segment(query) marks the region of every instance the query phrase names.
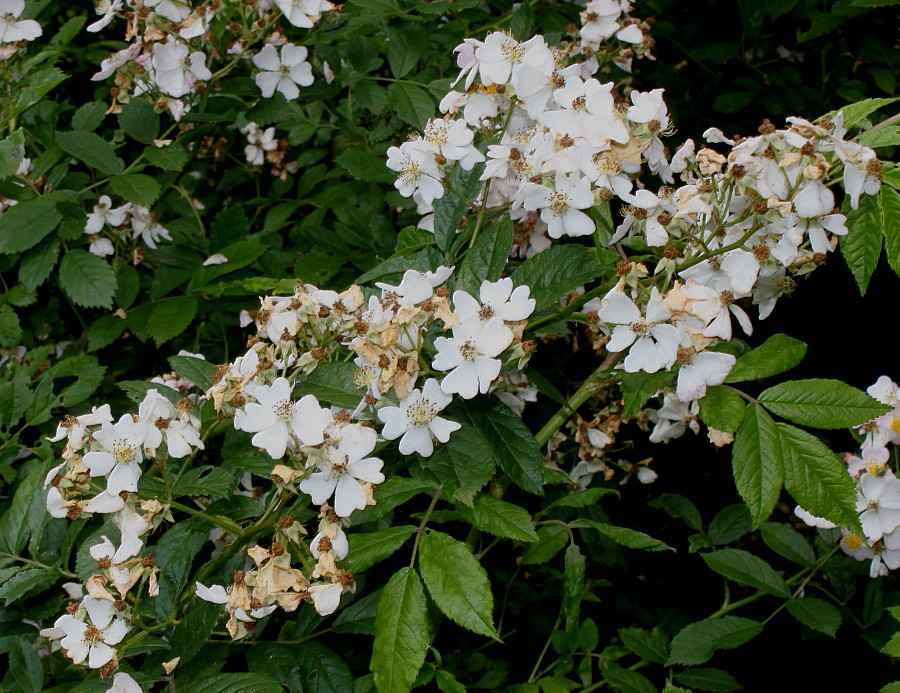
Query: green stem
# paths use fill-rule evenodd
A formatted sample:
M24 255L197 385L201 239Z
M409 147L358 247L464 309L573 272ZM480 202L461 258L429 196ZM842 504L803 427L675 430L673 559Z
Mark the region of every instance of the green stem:
M416 532L415 538L410 561L409 567L413 568L421 536L430 517L443 490L443 483L437 489Z
M742 247L744 243L757 232L760 227L758 223L752 226L739 240L727 246L698 257L686 262L678 267L678 271L681 272L712 257L723 254L735 249Z
M243 531L241 526L223 517L215 517L201 511L196 510L176 501L166 501L167 504L180 511L205 520L233 534L241 535ZM150 496L142 496L141 497L152 501L154 498Z
M40 568L57 571L62 575L71 578L76 579L79 577L74 573L70 572L63 569L47 565L43 563L5 552L0 551L0 556L7 558Z

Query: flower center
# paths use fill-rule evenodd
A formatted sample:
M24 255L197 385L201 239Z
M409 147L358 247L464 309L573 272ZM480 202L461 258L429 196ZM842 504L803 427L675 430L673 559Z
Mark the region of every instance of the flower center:
M650 334L651 325L642 319L637 319L631 326L632 331L639 337L648 337Z
M84 639L87 644L91 646L99 644L103 641L102 633L99 629L92 625L89 625L84 632Z
M556 192L551 195L549 199L549 207L555 214L560 215L564 214L568 209L568 196L563 193Z
M289 76L291 70L290 66L284 65L280 65L279 70L280 74L287 76Z
M113 455L117 463L126 463L134 461L135 455L135 448L126 440L116 439L113 444Z
M482 320L489 320L494 314L494 310L488 303L480 309L478 313L478 317Z
M291 400L282 400L273 405L273 411L278 419L287 422L291 421L293 419L295 411L294 404Z
M880 507L880 502L876 499L868 501L866 508L867 510L871 510L877 512Z
M358 387L366 387L372 383L378 376L378 369L373 366L364 366L355 372L353 376L354 384Z
M421 175L419 168L419 164L410 158L407 158L403 169L401 172L401 177L407 181L412 182L418 179Z
M513 43L509 44L504 44L500 50L505 60L517 63L524 57L525 49L518 45Z
M432 123L425 129L424 140L430 143L438 145L446 143L448 139L448 129L446 125L439 125Z
M11 13L6 13L3 17L3 21L8 24L11 25L15 24L17 18Z
M469 360L474 359L477 353L477 348L475 344L472 340L466 340L463 344L459 346L460 353L464 359Z
M409 405L406 410L406 414L409 421L412 425L419 426L426 425L435 419L437 413L433 404L428 400L423 398L419 401Z
M843 541L846 547L850 550L855 550L861 547L862 541L859 537L853 534L848 533L843 537Z

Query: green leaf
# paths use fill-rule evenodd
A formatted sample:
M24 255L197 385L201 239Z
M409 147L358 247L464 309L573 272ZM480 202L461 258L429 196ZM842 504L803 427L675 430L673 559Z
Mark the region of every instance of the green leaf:
M752 527L757 528L768 518L778 500L784 479L783 463L781 457L779 434L774 422L759 405L748 406L743 420L736 434L732 454L733 474L738 491L750 510L753 522Z
M456 288L476 295L483 281L493 282L498 280L506 266L514 238L512 220L505 214L501 220L481 231L473 245L466 253L456 275Z
M860 134L858 140L861 145L873 148L892 147L897 146L900 142L900 126L891 126L879 127Z
M566 528L560 525L547 525L542 527L537 531L538 543L531 545L522 558L522 565L537 565L549 562L569 541L569 534Z
M176 676L175 682L179 693L282 693L282 687L277 680L265 674L257 673L229 673L227 674L216 674L203 676L186 684L179 684Z
M884 222L885 244L885 250L888 263L897 275L900 275L900 193L893 189L882 186L880 195Z
M685 685L695 689L717 693L729 693L742 690L742 687L734 677L726 671L714 668L693 668L674 675L675 680Z
M849 129L872 113L884 107L900 100L900 97L892 98L875 98L867 99L845 106L838 110L842 112L844 117L844 127ZM838 111L833 111L827 115L834 117Z
M173 491L173 497L186 495L195 496L230 496L236 485L236 480L233 474L224 468L206 465L187 471L178 482Z
M709 553L702 554L703 559L711 569L732 580L764 591L774 595L786 598L790 597L790 591L786 583L770 565L762 559L748 552L737 549L722 549Z
M430 640L427 616L427 602L422 584L416 572L411 567L405 567L392 576L382 591L376 614L376 631L370 664L379 693L408 693L424 661Z
M427 529L420 539L419 556L419 565L422 577L430 595L441 611L459 625L474 632L499 640L492 618L493 598L488 577L483 567L467 548L465 544L443 533Z
M840 612L830 603L814 597L802 597L804 598L793 599L787 602L787 609L797 620L813 629L834 637L842 619Z
M734 434L739 428L744 417L746 402L736 391L729 387L721 385L707 388L706 395L699 400L701 419L708 427Z
M638 672L627 669L615 663L610 662L603 669L603 676L610 684L614 689L623 693L658 693L658 689L652 684L650 680Z
M172 655L181 657L179 664L185 665L197 654L213 631L216 624L224 614L222 606L197 599L193 601L193 607L176 626L171 637Z
M717 650L735 648L743 644L762 632L762 627L757 621L735 616L724 616L720 618L711 618L691 624L679 632L673 640L671 654L667 663L670 666L676 664L692 665L701 664L709 660Z
M815 563L816 557L812 547L800 533L786 525L768 522L762 525L761 530L762 537L767 546L775 552L787 559L804 566L809 566Z
M803 342L784 334L779 333L768 338L763 344L739 357L734 367L726 378L725 382L730 383L757 380L784 372L794 367L802 360L806 353L807 345Z
M466 688L461 684L447 671L440 669L435 672L436 682L441 693L466 693Z
M436 244L442 251L446 251L455 240L458 227L469 210L468 206L464 200L446 190L442 198L434 200L434 235ZM475 167L469 171L462 169L461 165L457 164L449 176L449 184L466 200L474 202L483 183L479 179L479 169Z
M318 365L314 371L300 382L298 394L314 394L320 401L347 409L351 411L359 404L364 394L354 381L354 375L358 369L356 365L351 362L326 362Z
M846 225L849 232L840 242L840 249L845 260L855 279L861 295L865 295L871 276L877 266L881 253L882 239L884 232L880 200L879 196L862 195L856 210L851 209L847 198L842 210L847 217Z
M342 562L342 567L351 570L355 573L361 572L390 556L406 543L417 527L410 525L403 525L369 533L354 533L348 536L349 548L348 556Z
M561 244L552 246L546 250L526 260L511 276L516 286L526 285L531 288L530 296L536 300L536 310L540 310L549 306L577 288L594 279L601 273L602 269L592 248L574 244Z
M171 402L175 404L183 398L182 393L170 387L157 383L153 383L146 381L121 381L117 383L117 387L125 392L129 399L136 404L140 404L144 399L150 389L154 389L161 395L167 398Z
M61 391L60 396L62 406L68 408L80 403L92 395L102 381L106 371L105 367L100 365L96 357L92 356L77 356L63 360L52 367L51 371L54 378L75 376L78 380Z
M188 288L192 290L202 290L220 277L250 265L267 252L269 248L262 244L251 241L238 241L227 246L219 251L228 259L226 263L198 267L188 284Z
M455 420L470 423L472 427L483 440L491 452L491 456L504 472L519 486L530 493L543 496L543 479L544 457L533 435L521 419L504 403L498 397L473 399L464 407L454 410L465 413L466 419L457 416ZM461 437L462 430L455 433L453 437Z
M297 651L293 653L297 660L303 684L303 693L345 693L352 688L352 676L349 668L343 657L327 647L315 641L308 641L301 644Z
M801 507L812 514L847 528L859 535L863 535L856 510L856 489L844 463L817 438L802 430L779 422L778 427L782 444L786 489Z
M652 551L660 551L665 550L676 551L672 547L639 531L628 528L615 526L586 519L578 519L569 523L570 528L588 528L593 529L612 541L628 548Z
M495 474L497 463L490 446L474 427L471 420L462 412L453 418L461 423L462 428L453 435L447 444L437 446L431 459L435 465L448 465L459 482L459 487L452 493L453 500L471 507L474 502L475 495Z
M628 418L632 416L645 405L648 400L674 380L675 372L660 372L652 374L640 371L635 373L626 373L622 376L621 385L625 405L622 411L623 418Z
M93 101L84 104L75 111L72 118L71 125L74 130L83 130L92 131L98 128L102 123L106 115L107 108L107 104L101 101Z
M695 504L687 498L679 494L671 493L664 493L647 503L652 507L658 508L663 510L672 517L683 519L690 528L696 531L702 531L702 518Z
M123 169L123 162L116 154L111 144L97 134L86 131L73 131L69 132L57 132L56 137L57 144L63 151L104 174L109 175L119 174Z
M0 599L4 599L4 606L8 606L17 600L31 594L45 590L59 580L61 576L57 570L40 568L27 568L4 580L0 588Z
M810 379L785 382L763 391L758 397L758 401L774 413L795 423L810 427L831 429L846 428L865 423L890 411L890 407L879 402L867 394L840 381L827 379Z
M389 39L387 43L387 59L394 77L399 79L408 74L414 67L429 45L429 38L425 30L407 23L399 27L389 27L387 31Z
M58 259L60 244L55 238L51 238L28 251L23 257L19 269L18 277L23 286L29 289L34 289L43 284L50 275Z
M196 314L198 305L196 297L191 296L174 296L153 304L146 322L139 323L133 312L128 319L129 328L143 341L151 337L157 346L181 334L190 324Z
M355 179L373 183L393 183L396 177L394 173L386 167L384 158L358 148L349 148L342 151L337 157L336 162L348 172Z
M592 506L602 497L608 495L613 495L620 496L619 492L613 488L593 488L583 489L569 493L555 500L544 509L541 514L545 514L553 508L562 507L580 508Z
M474 500L474 505L471 509L461 504L456 508L462 518L478 529L498 537L513 539L528 542L538 542L538 537L535 531L533 519L527 511L519 506L500 500L485 494L478 494Z
M211 525L196 518L182 520L171 526L155 544L154 551L156 566L160 569L159 584L160 592L153 605L157 617L162 621L167 620L178 596L187 583L189 571L195 557L205 543Z
M724 545L736 540L751 530L752 518L746 506L742 504L735 504L726 507L719 511L710 523L708 531L708 535L715 545Z
M142 174L117 175L110 179L110 184L117 194L125 200L149 208L155 203L162 190L161 186L153 177Z
M43 481L47 470L41 465L34 465L16 489L12 503L5 504L6 510L0 518L0 550L13 555L19 555L34 532L46 518L46 494L43 489ZM23 412L26 406L12 404ZM21 413L12 422L17 421Z
M207 361L195 357L183 356L173 356L167 359L173 371L193 382L202 390L208 389L213 383L213 378L217 369L215 365Z
M660 628L656 626L652 631L636 628L618 629L618 634L624 645L638 656L654 663L665 664L668 659L670 646L669 640Z
M434 490L436 484L419 479L414 479L394 476L376 487L375 494L377 502L376 506L368 506L363 510L353 512L353 525L358 526L377 519L386 515L400 505L419 494Z
M0 309L0 346L7 348L11 348L19 346L22 334L22 330L17 313L10 305L4 304Z
M118 114L118 121L121 128L127 135L143 144L151 144L157 137L160 125L160 117L151 104L143 99L131 99L123 108L122 112Z
M415 85L404 83L392 83L388 90L389 99L398 117L403 121L417 130L421 130L428 119L432 117L436 110L436 101L427 91Z
M149 146L144 149L143 153L145 158L152 164L160 168L171 171L181 171L187 163L190 156L186 149L180 143L174 142L163 147Z
M346 607L342 607L332 627L333 631L337 633L346 633L375 635L374 625L378 602L381 593L380 589L355 600Z
M59 271L59 278L61 286L66 295L77 305L84 307L96 307L111 308L117 285L115 273L108 262L82 249L75 249L68 252L61 261Z
M716 98L712 106L714 110L725 113L734 113L742 110L759 96L753 92L741 91L739 92L729 92L721 94Z
M24 201L4 211L0 218L0 254L8 254L22 252L35 246L58 226L63 217L56 206L59 202L69 199L75 194L71 191L57 191L29 200Z
M19 128L0 142L0 180L3 180L16 173L20 165L25 153L25 143L23 130Z
M565 631L570 644L570 651L574 651L576 645L580 619L580 607L583 594L586 568L585 558L577 544L572 543L566 548L564 563L564 599Z
M18 686L17 690L23 693L40 693L43 689L44 674L41 659L31 642L27 638L18 637L13 639L9 652L9 670Z

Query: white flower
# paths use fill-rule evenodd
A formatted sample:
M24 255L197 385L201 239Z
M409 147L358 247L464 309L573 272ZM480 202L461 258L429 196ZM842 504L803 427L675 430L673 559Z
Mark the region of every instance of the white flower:
M316 610L320 616L325 616L329 615L335 611L339 605L343 589L342 584L337 583L333 584L319 584L311 585L308 589L308 594L312 599Z
M156 249L159 239L171 241L172 238L168 230L163 227L159 224L157 215L146 208L136 204L132 208L132 216L131 221L133 233L133 239L140 237L146 245L152 249Z
M492 283L485 280L480 287L480 304L469 293L462 291L454 292L453 299L455 312L461 323L477 318L484 323L494 317L498 317L505 321L512 322L523 320L529 317L534 310L536 304L535 300L529 297L530 289L527 285L514 288L512 278L506 277Z
M165 43L154 44L153 51L152 64L155 71L155 80L156 84L162 92L176 98L179 98L194 91L195 81L205 81L212 78L212 74L205 65L206 55L200 51L189 54L188 46L175 40L170 34Z
M465 170L471 170L474 164L485 161L485 156L473 145L474 132L469 130L464 120L455 120L433 119L426 126L423 138L424 144L428 145L448 160L460 162L461 167Z
M122 7L122 0L100 0L95 8L97 14L102 15L100 19L85 28L86 31L94 33L98 32L110 24L115 15Z
M620 352L631 347L623 365L626 372L633 373L639 371L654 373L662 369L668 369L675 361L680 340L679 330L673 325L664 323L671 318L671 314L663 305L656 286L652 290L645 317L641 316L640 308L618 286L607 294L598 313L599 320L615 326L606 349L611 352Z
M256 123L250 122L240 129L247 137L249 143L244 150L248 163L258 166L263 165L265 158L265 153L278 149L278 142L275 136L275 127L273 126L262 130Z
M42 29L36 20L28 20L16 21L24 10L25 6L25 0L0 0L0 44L34 40L42 35Z
M659 443L666 443L670 440L680 437L689 428L695 433L699 433L699 424L697 416L699 412L699 403L695 400L689 404L678 399L674 393L666 393L663 398L663 406L658 410L649 410L649 418L655 425L649 437L650 442Z
M143 693L142 689L129 674L122 672L117 672L113 678L113 686L105 693Z
M422 147L421 141L417 142L405 142L399 147L390 147L387 152L388 158L387 167L399 174L394 186L404 197L410 197L418 189L425 204L432 204L434 200L442 198L444 194L444 189L442 181L443 175L436 162L433 152Z
M595 225L588 215L578 210L590 208L594 205L594 198L590 188L590 179L576 175L568 176L558 174L555 179L555 190L543 185L528 183L525 189L524 209L532 211L541 210L541 218L548 226L548 235L555 240L565 234L571 236L591 235L595 230Z
M129 631L125 621L115 615L115 608L112 602L85 596L81 604L86 610L91 622L88 623L68 614L60 618L55 625L66 633L59 644L67 651L67 656L77 665L87 660L90 668L97 669L111 661L116 653L113 646L119 643Z
M254 64L262 71L256 74L255 81L261 90L263 98L271 98L277 90L288 100L298 99L299 95L298 85L303 86L310 86L314 81L311 64L306 61L308 50L305 46L299 46L289 43L282 46L280 58L276 48L268 43L253 59Z
M92 76L92 81L97 81L105 79L110 76L120 67L133 60L140 54L143 49L141 41L137 41L127 48L112 54L106 59L101 62L100 71Z
M486 394L491 384L498 376L503 364L496 357L512 343L513 333L505 324L501 317L493 317L483 323L478 319L472 319L453 327L453 338L438 337L434 342L438 352L431 365L434 369L440 371L452 371L442 380L441 389L448 394L458 393L465 399L471 399L479 393Z
M385 407L379 410L378 415L381 421L385 423L382 434L385 439L392 440L402 436L399 446L401 454L408 455L417 452L424 457L429 457L433 452L433 437L445 444L453 432L461 428L460 424L437 416L452 400L452 396L445 393L435 379L429 378L425 383L422 390L414 389L395 407Z
M341 517L347 517L356 509L362 509L366 507L365 483L379 484L385 480L380 470L383 465L382 460L372 457L364 457L374 450L377 439L376 431L357 424L350 424L341 430L342 438L338 445L329 447L327 459L318 463L322 471L311 475L299 484L300 490L310 495L314 504L321 505L334 495L335 499L334 506L335 513Z
M678 349L678 359L681 364L679 371L676 392L678 399L684 402L688 402L699 399L705 395L708 386L721 385L732 369L736 361L736 357L730 354L705 351L701 353L694 353L693 349Z
M882 475L873 475L866 473L860 478L858 490L857 509L860 514L860 520L866 536L870 543L880 540L883 536L892 532L900 525L900 481L889 472Z
M286 18L293 26L306 29L313 28L320 19L322 12L332 9L334 6L326 0L275 0L275 4Z
M116 497L121 491L136 492L138 480L142 474L140 464L143 459L141 449L148 432L148 426L142 422L135 422L130 415L124 415L116 424L104 423L100 430L93 434L94 441L100 445L103 451L91 451L84 455L83 462L90 472L91 477L108 476L106 492Z
M261 385L254 390L253 395L257 402L246 404L246 414L241 423L241 427L244 431L256 433L251 442L255 446L264 448L271 457L278 459L284 456L289 438L295 435L303 445L317 445L323 442L325 427L334 421L330 411L319 406L318 400L312 395L306 395L295 403L291 398L291 385L285 377L279 377L271 386Z
M220 585L213 585L209 588L196 581L195 586L197 597L208 602L219 604L226 604L229 600L229 596L225 588Z
M479 64L479 71L484 85L501 84L508 83L515 67L521 64L526 64L547 75L551 74L554 68L553 55L547 48L544 38L539 35L521 44L509 36L501 32L495 32L487 36L484 43L475 50L475 57Z

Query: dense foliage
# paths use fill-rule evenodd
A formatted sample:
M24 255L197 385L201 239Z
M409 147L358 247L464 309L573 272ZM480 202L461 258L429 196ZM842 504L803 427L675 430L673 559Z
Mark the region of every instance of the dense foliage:
M900 268L900 173L892 162L897 148L895 10L887 0L711 2L701 17L695 3L555 2L356 0L336 7L326 0L102 0L95 11L52 0L0 0L0 585L0 657L9 657L0 691L189 692L500 690L521 693L757 690L771 678L756 660L800 662L784 684L831 686L840 678L895 692L890 658L900 657L900 603L891 588L900 559L900 391L868 345L881 339ZM824 653L856 664L838 675L821 664Z

